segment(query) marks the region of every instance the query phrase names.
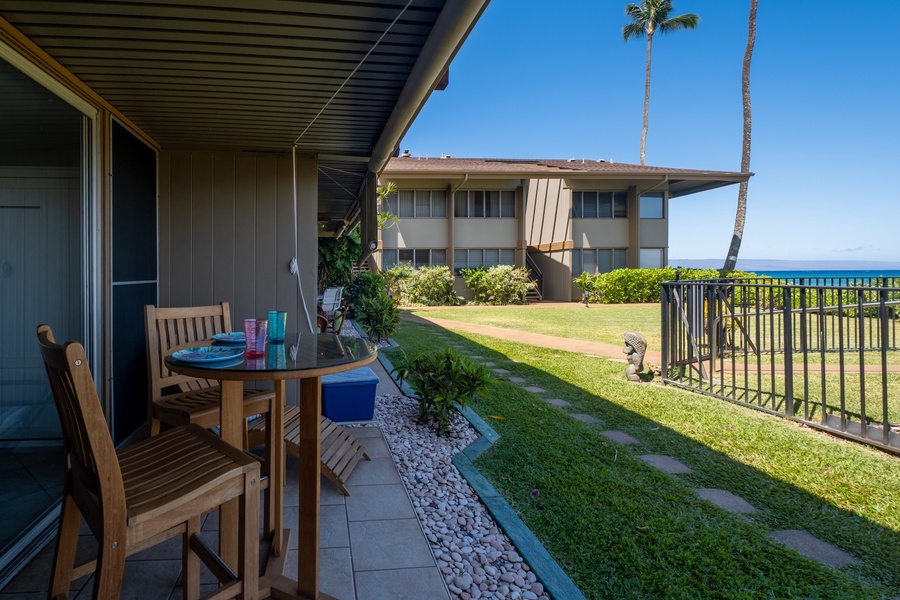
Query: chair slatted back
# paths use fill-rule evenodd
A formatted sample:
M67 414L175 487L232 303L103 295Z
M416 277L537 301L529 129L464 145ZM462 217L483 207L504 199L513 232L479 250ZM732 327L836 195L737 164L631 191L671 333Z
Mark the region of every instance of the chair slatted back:
M97 534L105 527L120 526L124 532L126 510L123 480L112 439L103 413L83 346L76 342L69 342L64 345L57 345L49 325L40 325L37 329L38 342L60 419L68 460L67 486L71 486L71 493L89 526Z
M321 306L326 316L330 319L333 317L334 311L338 309L341 305L342 299L342 293L343 287L333 287L325 289L323 295Z
M216 385L216 381L201 379L173 373L166 368L164 358L172 348L179 345L209 339L213 334L232 332L230 305L226 300L210 306L159 308L151 305L145 305L145 330L150 377L150 402L163 398L163 390L176 385L182 392L198 390Z

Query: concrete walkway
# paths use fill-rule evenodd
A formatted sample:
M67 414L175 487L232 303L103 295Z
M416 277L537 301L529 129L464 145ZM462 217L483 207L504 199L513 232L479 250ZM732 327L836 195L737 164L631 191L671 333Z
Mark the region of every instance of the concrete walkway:
M625 363L625 354L623 353L624 341L622 345L586 341L529 332L499 327L468 323L401 312L401 318L412 322L429 323L445 329L473 333L520 343L620 360ZM658 364L662 361L659 351L648 350L645 355L644 360Z

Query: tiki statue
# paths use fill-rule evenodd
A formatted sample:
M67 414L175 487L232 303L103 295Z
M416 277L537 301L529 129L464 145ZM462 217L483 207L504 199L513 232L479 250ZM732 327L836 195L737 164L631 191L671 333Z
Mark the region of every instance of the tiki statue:
M643 370L643 360L646 349L646 341L643 335L638 332L624 332L625 345L622 351L627 355L628 366L626 370L626 376L629 381L636 382L641 381L638 373Z

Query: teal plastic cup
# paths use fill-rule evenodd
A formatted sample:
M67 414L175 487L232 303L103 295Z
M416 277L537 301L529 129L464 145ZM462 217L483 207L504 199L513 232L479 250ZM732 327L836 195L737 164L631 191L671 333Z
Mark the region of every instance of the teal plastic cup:
M285 338L285 332L287 315L287 311L268 311L268 336L270 342L283 342Z

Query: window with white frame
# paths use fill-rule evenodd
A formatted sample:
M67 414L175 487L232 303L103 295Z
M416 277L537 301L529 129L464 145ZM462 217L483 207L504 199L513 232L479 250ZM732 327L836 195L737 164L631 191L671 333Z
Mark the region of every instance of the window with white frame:
M639 264L640 268L661 268L664 266L663 261L663 248L641 248L639 258L640 260Z
M660 219L664 218L664 194L661 192L655 192L653 193L644 193L640 195L639 210L641 219Z
M464 190L455 192L454 201L454 216L460 218L516 218L515 203L515 191L486 191Z
M628 218L627 203L627 192L572 191L572 218Z
M572 271L573 276L586 272L592 275L606 273L616 269L626 268L627 252L627 248L585 248L583 249L574 249Z
M515 265L515 249L509 248L473 249L457 248L454 251L454 270L455 274L459 275L461 269L483 267L487 268L497 265Z
M382 210L387 211L400 218L443 218L447 217L446 202L447 190L401 190L383 200Z
M382 249L382 269L387 270L398 264L406 263L416 268L427 266L447 266L447 254L446 249L437 249L406 248L402 249Z

